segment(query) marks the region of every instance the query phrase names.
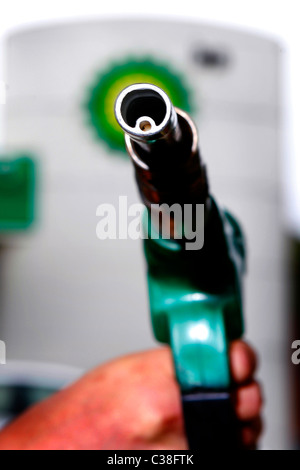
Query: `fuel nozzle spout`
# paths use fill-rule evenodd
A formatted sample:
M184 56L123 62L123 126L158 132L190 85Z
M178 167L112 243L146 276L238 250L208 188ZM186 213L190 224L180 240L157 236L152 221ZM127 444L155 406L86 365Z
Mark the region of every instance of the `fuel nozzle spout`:
M156 86L149 84L136 84L128 87L121 92L116 102L115 111L116 117L119 124L128 136L146 150L153 151L153 146L156 148L167 143L171 146L180 140L180 131L177 114L169 98L165 92Z
M134 84L124 89L117 98L115 105L115 115L118 122L125 133L126 147L135 167L137 180L142 199L146 205L165 203L169 204L204 203L208 197L208 187L205 168L201 161L198 145L198 137L196 128L190 117L184 112L174 107L168 95L160 88L151 84Z

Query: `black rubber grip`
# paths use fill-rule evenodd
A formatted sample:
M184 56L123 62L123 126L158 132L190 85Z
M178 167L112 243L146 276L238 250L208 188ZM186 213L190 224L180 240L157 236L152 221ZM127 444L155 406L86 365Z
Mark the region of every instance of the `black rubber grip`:
M214 391L200 390L182 395L182 402L185 424L185 428L190 450L198 450L217 449L232 450L243 449L242 444L240 426L235 413L233 401L231 392L225 391Z

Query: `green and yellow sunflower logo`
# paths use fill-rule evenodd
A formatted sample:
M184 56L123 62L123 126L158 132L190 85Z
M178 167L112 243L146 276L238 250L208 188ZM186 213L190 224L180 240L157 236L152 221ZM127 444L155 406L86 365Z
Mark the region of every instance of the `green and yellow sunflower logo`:
M159 62L151 57L144 58L130 58L124 61L118 63L112 64L107 68L99 72L96 79L91 85L89 96L84 108L88 111L88 121L96 133L97 137L108 145L112 150L125 152L124 135L115 118L114 111L115 100L120 92L126 87L135 83L150 83L158 86L166 92L175 106L191 113L193 110L192 103L191 92L185 82L184 76L177 72L167 65Z

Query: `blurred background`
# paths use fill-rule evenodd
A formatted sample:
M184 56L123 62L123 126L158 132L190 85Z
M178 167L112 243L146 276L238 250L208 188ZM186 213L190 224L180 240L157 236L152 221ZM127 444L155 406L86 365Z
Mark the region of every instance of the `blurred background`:
M291 343L300 338L298 284L300 265L300 177L298 152L300 145L297 129L300 113L298 84L300 80L299 31L293 2L239 2L235 1L185 2L184 6L163 4L153 0L150 5L134 1L124 3L113 1L108 6L89 1L75 7L69 2L40 3L28 0L26 4L12 0L0 18L2 99L0 122L0 337L7 345L7 366L0 366L0 413L5 420L33 401L78 376L83 371L112 357L154 346L149 316L144 262L141 242L129 240L98 240L96 236L96 208L102 203L118 204L119 196L127 195L130 203L139 201L131 165L123 149L123 137L113 119L113 103L120 89L133 82L150 81L164 88L177 106L191 113L199 129L201 150L207 164L212 194L239 218L246 233L249 259L245 291L247 338L256 348L260 356L259 378L265 390L265 431L262 441L262 448L279 449L300 447L299 403L299 367L291 365Z

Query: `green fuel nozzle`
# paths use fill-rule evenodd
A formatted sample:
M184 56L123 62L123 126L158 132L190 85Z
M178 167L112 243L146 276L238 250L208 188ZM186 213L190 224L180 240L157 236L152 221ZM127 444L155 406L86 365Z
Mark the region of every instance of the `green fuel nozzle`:
M200 154L197 130L191 118L181 110L174 108L167 94L156 86L149 84L133 84L122 91L116 101L115 110L116 119L124 131L127 150L134 166L139 191L146 208L144 220L146 235L144 245L148 271L148 280L151 316L156 340L171 345L177 379L181 390L186 429L190 448L196 448L197 443L212 447L238 448L236 420L231 406L232 384L228 352L230 341L241 337L244 330L242 308L242 280L245 269L245 252L243 235L239 224L230 213L221 209L210 194L206 170ZM203 428L200 420L211 423ZM195 239L194 246L191 236Z

